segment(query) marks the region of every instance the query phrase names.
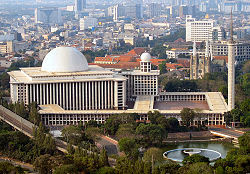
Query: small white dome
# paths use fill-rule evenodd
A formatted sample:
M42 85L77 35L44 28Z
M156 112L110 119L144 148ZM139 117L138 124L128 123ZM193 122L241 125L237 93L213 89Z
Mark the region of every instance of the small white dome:
M151 56L149 53L146 52L142 54L141 57L141 61L146 62L150 62Z
M47 54L43 61L41 70L43 71L52 72L75 72L84 71L88 69L88 63L85 57L81 52L74 48L70 47L58 47L54 49Z

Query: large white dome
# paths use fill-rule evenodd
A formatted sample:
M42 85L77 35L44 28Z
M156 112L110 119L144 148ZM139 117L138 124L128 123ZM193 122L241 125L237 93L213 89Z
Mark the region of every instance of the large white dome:
M141 61L146 62L150 62L151 56L149 53L146 52L142 54L141 57Z
M88 63L85 57L81 52L74 48L70 47L58 47L54 49L47 54L43 61L41 70L43 71L52 72L75 72L84 71L88 69Z

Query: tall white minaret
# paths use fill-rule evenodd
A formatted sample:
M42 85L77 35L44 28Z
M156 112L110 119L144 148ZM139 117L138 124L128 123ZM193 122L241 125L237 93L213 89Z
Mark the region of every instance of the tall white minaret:
M198 79L198 59L196 45L196 41L194 41L193 46L193 75L194 73L193 79Z
M209 57L209 44L208 40L206 40L206 44L205 53L205 57Z
M230 35L231 33L230 40L228 42L228 111L232 111L230 110L234 109L235 101L235 56L234 51L235 43L233 39L233 27L232 10L231 13L231 20Z

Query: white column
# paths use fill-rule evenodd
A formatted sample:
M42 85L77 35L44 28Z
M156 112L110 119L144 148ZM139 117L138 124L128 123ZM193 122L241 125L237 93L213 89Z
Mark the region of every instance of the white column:
M95 81L94 84L95 90L95 94L94 92L95 96L95 108L93 109L99 109L98 106L98 95L97 91L98 81Z
M53 104L52 99L53 95L52 97L52 83L49 84L50 90L49 89L50 97L50 104Z
M101 90L100 83L102 82L98 81L98 109L101 109Z
M88 82L85 82L85 97L86 95L85 100L85 110L88 110L88 103L87 99L89 96L88 92L87 87Z
M75 103L76 105L76 96L75 91L76 87L75 82L72 82L72 95L71 100L73 101L72 104L73 102L72 109L73 110L75 110L76 106Z
M118 83L116 80L114 83L114 107L117 108L118 108Z
M68 88L69 84L70 83L65 83L66 87L66 108L68 111L69 107L69 86Z
M60 102L59 100L59 105L62 106L62 95L63 97L62 88L62 83L59 83L59 94L57 95L60 95L60 100L59 98Z
M108 92L107 90L108 94L108 109L110 109L110 83L112 82L108 81Z
M104 109L107 109L107 81L104 81L104 91L105 95L104 93L105 98L104 103Z
M114 83L115 85L114 81L111 81L111 108L114 108L114 91L113 93L114 89L113 91L114 87Z
M91 94L92 104L92 109L95 109L95 103L94 99L95 101L94 94L94 86L95 84L92 80L91 85L91 92L92 90Z
M101 96L102 102L101 109L104 109L104 100L103 102L104 97L104 93L103 90L104 92L103 88L104 90L103 84L104 86L103 81L101 81Z
M72 83L68 83L69 87L69 110L72 110L72 88L71 90L72 86L71 88Z
M62 98L62 105L65 110L65 104L66 96L65 87L65 83L62 83L62 96L61 94Z
M89 100L89 104L88 109L91 109L92 108L91 101L91 96L92 98L91 91L91 84L90 83L92 82L88 82L89 89L88 90Z
M82 84L84 83L80 82L79 83L79 110L82 110Z
M36 96L36 87L35 89L36 84L31 85L33 86L33 101L37 101Z
M235 99L235 60L234 45L235 47L234 43L229 43L228 46L228 111L232 111L230 110L234 109Z
M49 92L48 88L49 84L47 82L46 87L46 104L49 104Z
M126 104L126 90L127 92L126 87L126 83L127 82L123 81L123 106L127 105Z
M43 102L43 98L42 91L43 93L42 88L42 84L39 84L40 90L39 90L40 104L44 103Z
M57 82L55 85L56 89L55 87L56 95L56 104L59 104L59 87L58 89L59 84Z
M56 94L55 89L56 87L54 82L53 85L53 104L56 104Z

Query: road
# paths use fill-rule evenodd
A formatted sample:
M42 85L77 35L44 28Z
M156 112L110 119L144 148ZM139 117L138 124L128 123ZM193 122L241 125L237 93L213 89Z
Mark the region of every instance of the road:
M26 163L24 163L20 161L16 160L6 157L4 157L0 156L0 161L5 161L10 163L16 166L20 166L25 169L28 169L30 172L35 173L33 165Z
M114 154L118 154L118 150L116 145L113 143L112 143L106 139L100 136L97 142L98 143L102 145L102 147L104 147L108 154L109 155Z
M10 125L14 128L20 131L26 135L32 138L33 138L33 128L37 126L35 125L27 120L26 120L13 112L6 108L1 105L0 106L0 118L4 121ZM61 140L54 138L58 150L59 150L63 152L67 152L67 143Z
M209 130L220 133L220 134L224 134L232 137L233 138L238 138L244 134L239 132L238 132L231 129L221 128L213 127L209 127Z

